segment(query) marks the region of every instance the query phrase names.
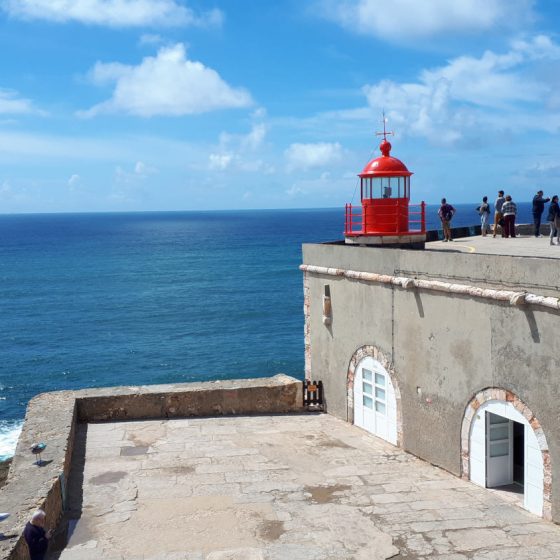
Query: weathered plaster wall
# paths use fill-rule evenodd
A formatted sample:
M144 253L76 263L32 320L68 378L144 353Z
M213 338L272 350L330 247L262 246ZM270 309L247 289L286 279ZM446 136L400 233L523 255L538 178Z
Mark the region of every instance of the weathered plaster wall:
M560 312L531 306L515 306L490 300L417 289L410 289L306 272L308 290L309 330L311 375L324 381L329 413L349 421L346 384L350 358L360 346L371 345L379 349L390 362L400 388L403 424L403 448L456 474L461 475L461 425L465 408L474 395L487 387L501 387L514 393L528 405L541 424L549 442L554 479L560 480L560 440L558 431L560 411L557 399L560 389L558 332L560 325ZM523 290L545 295L559 295L558 261L551 259L536 259L399 250L331 245L304 245L304 264L432 279L496 288ZM330 286L332 321L329 326L322 323L322 299L325 284ZM560 487L553 484L553 517L560 522Z
M41 394L30 401L16 451L5 486L0 489L0 509L11 513L9 520L3 523L2 530L7 538L0 541L0 560L28 560L29 555L21 534L33 511L40 507L46 511L48 527L55 527L63 512L63 493L70 469L76 422L109 421L160 418L246 414L294 413L303 411L302 382L280 373L271 378L236 380L199 383L107 388L57 392ZM30 446L37 441L47 442L47 448L43 456L44 466L37 466L29 450Z

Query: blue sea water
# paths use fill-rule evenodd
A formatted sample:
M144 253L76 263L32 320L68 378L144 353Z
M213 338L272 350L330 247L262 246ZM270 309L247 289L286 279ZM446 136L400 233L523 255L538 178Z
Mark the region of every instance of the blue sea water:
M7 215L0 216L0 458L12 454L28 400L39 392L100 386L145 384L269 376L281 372L301 378L303 374L303 298L301 264L301 243L341 240L344 221L344 209L315 210ZM454 225L473 225L479 222L473 204L458 206ZM438 227L437 206L430 206L427 213L429 230ZM529 204L520 205L520 221L529 221Z

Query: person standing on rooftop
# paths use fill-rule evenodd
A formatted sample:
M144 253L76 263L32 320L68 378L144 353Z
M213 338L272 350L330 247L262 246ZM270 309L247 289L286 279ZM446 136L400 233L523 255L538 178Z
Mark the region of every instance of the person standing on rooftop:
M560 245L560 212L559 199L558 195L554 195L551 200L548 213L547 220L550 225L550 245L555 245L553 240L556 235L557 239L557 245Z
M532 209L534 224L535 229L534 232L535 237L542 237L540 230L542 215L544 211L544 207L545 203L550 201L550 198L543 198L543 191L539 190L533 198Z
M502 212L504 221L504 225L503 229L505 238L511 237L514 238L516 237L515 228L515 219L517 211L517 206L512 200L511 194L505 197L505 201L502 207Z
M496 238L497 228L499 223L503 216L502 211L502 207L505 201L504 194L504 190L498 191L498 196L495 202L494 227L493 225L493 237ZM501 226L502 237L504 237L504 228L505 227Z
M443 242L452 241L451 233L451 229L450 224L453 217L456 211L452 205L448 204L445 198L442 198L440 208L438 212L442 225L444 236Z
M482 200L482 204L480 205L478 209L481 220L481 235L486 236L490 229L489 225L490 207L488 203L488 197L484 196Z

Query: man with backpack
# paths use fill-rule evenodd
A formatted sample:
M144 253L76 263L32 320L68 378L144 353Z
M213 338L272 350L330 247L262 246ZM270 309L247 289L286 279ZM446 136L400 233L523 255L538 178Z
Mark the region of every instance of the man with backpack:
M440 208L438 212L442 225L444 236L443 242L454 241L451 237L451 228L450 224L456 210L453 206L447 203L445 198L442 198Z

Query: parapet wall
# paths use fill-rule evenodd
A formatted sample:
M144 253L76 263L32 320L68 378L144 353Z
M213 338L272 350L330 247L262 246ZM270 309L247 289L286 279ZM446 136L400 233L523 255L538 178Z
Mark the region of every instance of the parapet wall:
M29 555L21 534L34 509L41 508L46 511L48 528L54 528L62 516L74 442L75 425L79 422L87 422L203 416L294 413L303 411L302 381L280 374L270 378L222 381L199 383L108 388L43 393L30 401L16 451L5 486L0 489L0 510L12 514L0 528L5 537L0 542L0 560L29 560ZM32 444L40 441L47 443L47 448L43 456L44 465L39 467L29 449Z

